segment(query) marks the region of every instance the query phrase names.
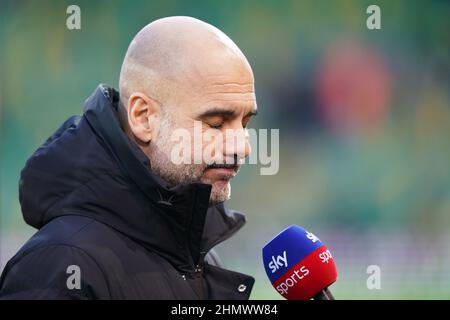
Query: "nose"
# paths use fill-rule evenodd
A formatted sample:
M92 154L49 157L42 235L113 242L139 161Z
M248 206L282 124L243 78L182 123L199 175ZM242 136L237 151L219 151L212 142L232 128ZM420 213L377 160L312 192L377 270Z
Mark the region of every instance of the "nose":
M225 133L225 142L224 155L226 159L232 157L237 160L241 160L246 158L250 155L251 151L251 147L249 141L249 134L246 128L241 127L241 128L228 129Z

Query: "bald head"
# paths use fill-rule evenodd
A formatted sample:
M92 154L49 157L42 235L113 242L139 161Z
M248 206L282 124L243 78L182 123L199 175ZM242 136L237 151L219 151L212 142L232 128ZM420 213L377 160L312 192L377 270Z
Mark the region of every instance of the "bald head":
M186 94L192 94L202 89L210 77L224 78L231 77L235 75L248 77L244 81L253 81L253 76L250 65L241 51L231 39L217 28L200 20L190 17L176 16L157 20L144 27L135 37L130 44L123 63L120 75L120 91L122 104L126 106L129 98L133 92L142 92L163 105L174 104L176 99Z

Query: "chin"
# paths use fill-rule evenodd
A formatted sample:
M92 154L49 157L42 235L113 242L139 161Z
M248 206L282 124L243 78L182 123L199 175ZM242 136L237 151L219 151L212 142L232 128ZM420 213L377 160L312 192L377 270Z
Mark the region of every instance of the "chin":
M231 186L228 180L225 186L224 184L221 180L220 182L213 183L210 198L210 203L213 204L224 202L230 199L231 191Z

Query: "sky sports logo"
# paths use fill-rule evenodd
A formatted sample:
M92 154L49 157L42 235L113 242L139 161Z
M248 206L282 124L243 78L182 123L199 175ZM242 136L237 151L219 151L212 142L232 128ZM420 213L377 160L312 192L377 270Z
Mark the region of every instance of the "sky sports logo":
M302 266L298 269L294 269L294 270L290 276L286 278L287 279L276 286L276 290L282 295L286 295L288 292L290 287L294 286L296 284L310 274L310 270L305 267L306 266Z
M271 261L268 265L272 273L274 273L280 269L281 268L288 268L287 252L283 251L282 255L274 256L272 256ZM333 257L331 253L327 248L327 250L319 254L319 258L320 258L322 263L329 263L330 260L334 258Z
M310 274L312 269L307 266L311 264L306 261L310 259L306 259L301 261L295 266L282 275L276 282L280 282L274 287L280 294L284 296L288 293L290 288L298 284L306 277ZM278 271L279 269L288 267L288 263L287 252L283 251L282 255L272 256L271 260L268 265L272 273L272 274ZM333 257L330 251L324 246L311 254L311 256L317 256L316 260L322 264L329 264Z
M289 300L306 300L315 296L319 291L335 282L337 278L337 271L332 254L316 235L297 225L293 225L286 228L265 245L262 250L263 255L264 267L267 275L275 289L285 298Z
M276 289L281 295L286 294L291 286L292 286L309 274L309 271L304 265L297 270L294 271L291 276L284 282L277 286ZM273 274L281 268L288 268L287 252L283 251L282 255L272 256L271 261L268 265L272 273Z
M272 274L276 272L281 268L287 268L288 266L287 255L287 251L283 251L282 255L273 256L271 257L271 261L268 265L270 270ZM306 237L308 239L313 243L320 241L320 239L312 233L307 231L305 231ZM325 259L327 263L330 258L332 258L331 254L329 250L327 250L327 254L324 253L324 258L322 259Z
M283 267L287 268L288 267L287 254L284 250L282 255L278 255L277 257L273 256L271 261L268 265L272 273L274 273L278 270Z

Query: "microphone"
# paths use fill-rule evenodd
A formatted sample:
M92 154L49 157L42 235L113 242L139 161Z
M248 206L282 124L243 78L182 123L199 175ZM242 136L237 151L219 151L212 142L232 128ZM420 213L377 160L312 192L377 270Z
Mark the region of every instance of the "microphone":
M337 280L337 271L332 254L316 235L295 224L286 228L265 245L262 251L264 267L269 278L274 288L285 298L289 300L308 300L312 298L316 300L335 300L328 287Z

